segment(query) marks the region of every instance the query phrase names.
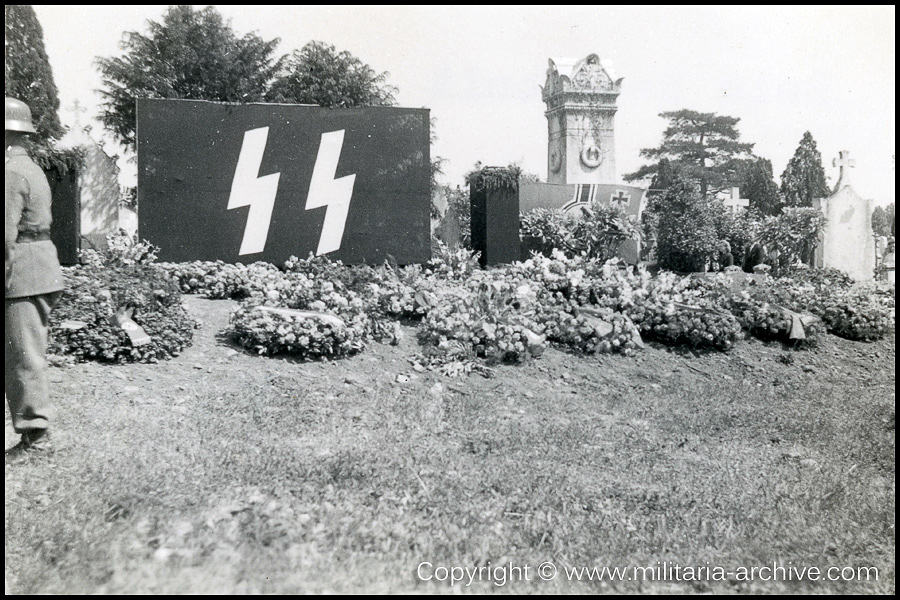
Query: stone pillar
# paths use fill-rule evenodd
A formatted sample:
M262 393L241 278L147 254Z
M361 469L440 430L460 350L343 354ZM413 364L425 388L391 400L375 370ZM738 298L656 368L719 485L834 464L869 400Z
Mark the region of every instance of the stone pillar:
M603 65L595 53L580 60L550 59L546 83L542 90L542 96L547 108L545 114L548 120L548 183L565 184L587 184L616 183L614 132L614 116L617 109L616 102L623 79L615 79L608 67Z
M480 252L480 265L490 266L514 262L521 258L521 253L518 185L490 188L477 182L470 182L471 230L471 241L473 249Z

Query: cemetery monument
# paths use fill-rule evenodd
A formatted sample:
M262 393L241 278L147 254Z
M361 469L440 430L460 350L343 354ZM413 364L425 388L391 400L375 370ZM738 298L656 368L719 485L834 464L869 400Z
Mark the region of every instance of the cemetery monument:
M614 120L622 78L616 79L608 65L604 65L595 53L581 59L550 59L546 83L542 90L542 96L547 108L545 114L548 121L548 183L563 184L595 184L616 182Z
M855 161L849 157L849 152L841 150L839 158L834 160L834 165L840 167L840 177L835 191L830 197L818 200L814 204L823 213L827 220L823 234L815 253L815 266L839 269L858 281L868 281L874 279L875 261L875 243L872 231L872 200L861 198L853 188L850 179L850 169L855 166Z

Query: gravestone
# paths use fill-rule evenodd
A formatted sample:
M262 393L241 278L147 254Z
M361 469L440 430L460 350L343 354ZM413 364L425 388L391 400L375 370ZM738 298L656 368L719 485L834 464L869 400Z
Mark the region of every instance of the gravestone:
M617 108L616 103L623 78L616 79L607 61L601 62L595 53L581 59L550 59L546 82L542 89L542 96L547 108L545 114L548 121L548 182L556 184L587 184L614 183L616 179L615 159L614 118Z
M892 285L895 284L895 255L893 251L890 251L884 258L883 264L884 274L885 280Z
M91 137L89 128L76 128L65 134L58 144L62 147L81 148L84 154L84 161L78 173L77 184L80 196L80 235L90 246L98 249L105 248L107 235L115 233L119 227L119 188L118 179L119 169L114 158L108 155L100 145Z
M847 151L840 151L840 159L835 159L834 165L840 167L840 177L834 193L830 197L814 201L814 206L820 210L827 220L815 254L815 263L817 267L829 267L843 271L857 281L868 281L874 279L875 263L875 244L872 232L872 200L862 198L853 188L850 179L850 169L856 165Z

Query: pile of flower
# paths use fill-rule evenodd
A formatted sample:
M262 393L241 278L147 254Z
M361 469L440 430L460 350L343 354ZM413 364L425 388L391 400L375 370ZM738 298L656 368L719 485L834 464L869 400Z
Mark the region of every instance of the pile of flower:
M66 287L60 302L51 314L49 350L50 354L71 356L78 360L94 360L110 362L155 362L177 356L191 342L196 323L187 314L182 305L180 292L165 272L150 264L137 264L114 266L93 263L64 269ZM145 345L134 346L125 331L114 323L115 314L128 308L131 317L153 340Z
M160 267L166 270L177 283L183 293L203 295L211 299L241 299L263 294L281 278L281 271L269 263L257 262L250 265L236 264L228 264L221 261L194 261L189 263L159 263Z
M338 288L359 298L363 308L373 321L373 326L378 330L386 329L385 321L402 320L420 320L435 302L435 294L431 291L440 279L427 272L419 264L403 267L387 262L378 268L364 265L344 266L339 262L329 262L326 258L319 257L302 260L292 258L287 265L290 274L304 274L312 279L333 281Z
M367 297L357 291L367 291L367 267L343 267L338 263L328 263L320 259L310 259L303 261L291 260L287 272L277 272L267 279L264 289L255 291L231 317L231 336L242 345L260 354L289 354L304 358L337 357L351 354L361 351L370 337L385 337L385 327L382 321L376 321L369 316ZM319 316L298 316L290 310L312 312ZM260 307L290 309L285 311L260 310Z
M829 332L835 335L853 340L870 341L881 339L895 328L895 298L893 288L885 290L874 287L855 286L852 280L844 274L833 269L795 269L785 276L773 280L753 291L753 295L756 300L773 304L798 312L808 312L820 318Z
M852 340L871 341L882 339L895 327L894 295L881 295L873 290L858 289L846 291L835 296L821 308L819 314L829 330L832 334Z
M438 280L462 281L467 279L480 269L479 262L480 253L472 251L462 246L449 247L437 239L432 248L432 257L426 264L426 274Z
M586 269L589 284L581 286L577 293L578 303L594 305L623 313L635 324L644 339L651 339L670 345L687 345L697 348L730 349L741 336L741 327L735 317L716 303L721 285L716 284L716 294L709 297L707 291L697 289L692 278L664 272L653 278L647 272L616 268L609 263L600 268L593 266Z
M289 354L302 358L340 357L356 353L364 349L365 327L360 327L360 323L353 321L348 322L305 316L297 316L287 312L274 312L261 309L261 304L247 303L231 314L231 332L233 339L245 347L259 354L275 355L280 354Z
M554 252L549 256L535 255L529 260L486 270L477 268L477 255L439 245L434 259L422 266L349 266L321 257L288 259L283 270L259 262L249 266L204 262L165 266L183 290L215 297L249 298L232 317L232 334L243 345L262 354L288 353L306 358L343 356L361 350L370 339L398 340L401 321L416 321L429 364L463 364L478 357L493 362L519 362L540 354L548 341L579 353L631 352L642 346L642 340L654 340L673 346L727 350L745 335L799 345L814 345L823 328L852 339L877 339L894 327L892 290L883 294L858 290L846 276L831 270L801 270L736 289L728 276L698 278L663 272L656 276L618 263ZM325 319L256 309L261 306L312 311L342 320L339 327ZM806 336L802 342L794 340L800 315L816 315L822 322L802 319Z
M545 327L545 333L548 339L569 349L584 354L608 353L619 352L626 354L644 346L638 329L626 314L607 308L577 308L571 303L561 304L554 310L544 310L537 320Z
M541 334L543 329L534 319L535 293L527 281L493 271L478 273L460 285L443 290L423 321L418 340L427 348L426 355L440 355L448 360L468 359L476 356L492 362L522 362L530 356L541 355L545 346L545 337Z

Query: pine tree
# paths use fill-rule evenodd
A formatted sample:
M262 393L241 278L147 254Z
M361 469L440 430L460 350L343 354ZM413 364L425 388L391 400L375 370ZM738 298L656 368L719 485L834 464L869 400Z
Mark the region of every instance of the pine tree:
M670 122L663 134L663 141L659 147L641 149L642 157L657 160L652 164L643 166L636 172L624 175L626 181L645 179L658 174L663 160L668 160L670 166L682 177L697 184L702 195L711 194L736 185L736 173L737 163L752 151L753 144L740 142L737 126L740 119L732 117L683 109L679 111L659 114Z
M781 176L781 191L785 205L792 207L813 207L813 200L828 197L830 193L826 180L820 153L810 132L806 131L794 155L790 160Z
M38 145L49 147L53 140L60 138L64 132L58 114L60 104L57 89L45 49L42 28L32 7L28 5L5 5L5 94L23 101L29 106L37 133L35 141Z

